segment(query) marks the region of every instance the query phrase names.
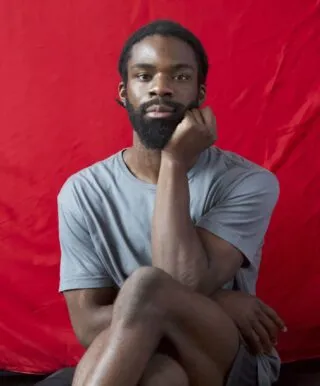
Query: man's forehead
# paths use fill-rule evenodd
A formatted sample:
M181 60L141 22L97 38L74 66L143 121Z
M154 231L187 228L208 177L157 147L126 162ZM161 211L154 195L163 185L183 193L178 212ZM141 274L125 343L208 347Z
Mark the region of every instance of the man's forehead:
M160 65L175 66L185 64L186 66L196 68L197 66L195 55L193 49L188 44L177 38L171 37L167 37L156 35L147 37L132 47L129 63L129 67L131 67L141 63L148 64L155 66Z

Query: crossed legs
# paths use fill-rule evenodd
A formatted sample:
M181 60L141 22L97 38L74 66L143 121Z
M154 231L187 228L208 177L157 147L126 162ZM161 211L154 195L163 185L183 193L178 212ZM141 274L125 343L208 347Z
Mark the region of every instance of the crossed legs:
M102 332L94 341L78 365L73 386L154 386L166 384L168 386L222 386L239 348L239 335L236 327L231 320L215 302L199 294L195 293L171 278L171 276L160 270L152 267L143 267L134 272L127 280L120 291L114 305L113 319L110 328ZM163 337L169 340L175 348L176 354L174 358L156 352Z

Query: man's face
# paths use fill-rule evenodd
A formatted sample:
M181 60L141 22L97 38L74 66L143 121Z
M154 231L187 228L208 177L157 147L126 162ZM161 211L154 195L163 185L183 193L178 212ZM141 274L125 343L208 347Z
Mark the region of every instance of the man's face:
M198 67L194 52L188 44L176 38L155 35L146 38L132 47L131 57L128 62L128 85L120 84L120 96L125 103L133 127L145 147L151 149L163 149L171 137L175 129L183 118L187 110L198 107L205 94L204 86L198 87Z

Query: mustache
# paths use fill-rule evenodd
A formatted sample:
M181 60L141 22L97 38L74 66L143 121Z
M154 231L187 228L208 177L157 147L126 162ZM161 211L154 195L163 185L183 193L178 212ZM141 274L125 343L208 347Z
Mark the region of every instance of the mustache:
M164 99L160 98L156 98L156 99L151 100L141 105L139 109L140 109L141 113L145 114L147 109L152 106L163 105L170 107L175 111L173 112L182 111L186 109L186 106L180 103L169 100Z

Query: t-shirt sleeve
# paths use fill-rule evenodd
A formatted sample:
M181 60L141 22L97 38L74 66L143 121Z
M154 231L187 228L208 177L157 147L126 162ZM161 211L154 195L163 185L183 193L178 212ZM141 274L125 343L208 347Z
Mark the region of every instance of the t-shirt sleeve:
M268 227L272 213L278 199L279 193L279 186L277 178L270 172L266 171L259 171L249 174L238 183L234 183L232 189L223 195L222 199L202 216L196 225L209 231L228 242L242 252L251 264L258 268L260 261L257 261L258 253L263 245L264 237Z
M86 224L84 216L80 206L67 183L62 189L58 197L58 211L59 237L61 253L60 272L60 280L59 291L62 292L67 290L89 288L95 288L110 287L114 285L113 281L108 274L99 257L96 252Z

